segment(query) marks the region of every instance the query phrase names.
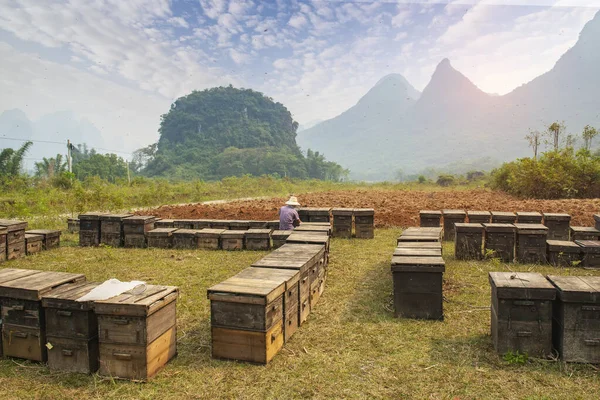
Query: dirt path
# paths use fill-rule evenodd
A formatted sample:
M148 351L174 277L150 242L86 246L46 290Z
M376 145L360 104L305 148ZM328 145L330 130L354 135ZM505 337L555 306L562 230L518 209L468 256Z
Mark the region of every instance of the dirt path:
M375 223L377 227L402 226L417 226L419 221L419 209L431 209L435 210L450 209L501 211L519 211L564 212L573 216L571 225L594 226L593 213L600 213L600 199L566 200L520 200L503 193L484 190L441 191L437 192L426 191L366 190L343 191L312 193L298 196L300 203L308 207L348 207L355 208L366 207L375 209ZM286 198L259 198L257 199L232 201L207 204L173 205L164 206L154 209L139 210L136 214L147 215L154 215L164 218L192 218L259 220L276 220L278 208L285 202Z

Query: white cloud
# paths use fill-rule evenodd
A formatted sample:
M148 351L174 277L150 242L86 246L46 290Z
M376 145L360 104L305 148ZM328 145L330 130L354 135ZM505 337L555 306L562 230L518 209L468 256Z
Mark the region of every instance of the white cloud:
M250 59L250 55L239 51L234 49L230 49L229 52L230 58L238 65L247 63Z
M408 37L408 33L406 32L401 32L397 33L394 39L396 41L400 41Z
M308 22L306 18L303 14L294 14L289 20L288 24L293 27L297 29L299 29L306 25Z
M410 23L410 18L412 14L410 10L400 10L392 19L392 25L395 27L402 27Z
M227 4L226 0L199 0L202 8L206 16L212 19L218 19L219 15L225 12Z
M185 28L189 28L189 25L185 19L181 17L170 17L168 21L170 24L176 27Z

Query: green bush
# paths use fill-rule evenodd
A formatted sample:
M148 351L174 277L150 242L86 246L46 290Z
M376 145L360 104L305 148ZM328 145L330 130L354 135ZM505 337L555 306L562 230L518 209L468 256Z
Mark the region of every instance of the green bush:
M592 156L589 151L583 149L575 153L572 149L568 148L557 152L553 151L544 153L538 160L526 158L503 164L500 168L492 171L491 187L522 198L556 199L561 198L591 198L600 197L600 157Z
M436 183L439 185L445 187L450 186L456 183L456 179L453 175L447 174L446 174L438 176Z

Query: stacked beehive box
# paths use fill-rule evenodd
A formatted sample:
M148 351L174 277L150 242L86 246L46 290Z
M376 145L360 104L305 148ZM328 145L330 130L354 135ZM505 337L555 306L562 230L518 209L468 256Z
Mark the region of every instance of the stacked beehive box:
M4 356L8 356L37 361L46 361L47 357L45 316L41 301L43 296L60 289L63 284L86 281L84 275L59 272L51 272L8 269L0 272L0 302L2 306L2 343Z
M107 376L137 380L147 380L156 374L177 353L176 338L177 334L176 323L176 302L178 295L178 288L173 286L143 285L141 289L136 288L107 300L95 301L94 308L98 319L99 345L99 373Z
M600 241L592 241L584 240L582 241L578 240L574 242L580 246L582 255L582 266L590 268L600 268Z
M541 224L543 220L543 217L541 213L537 212L517 212L516 214L517 218L517 222L521 224Z
M552 354L552 322L553 304L556 294L554 287L539 273L489 272L489 279L491 286L491 330L494 347L498 353L502 354L512 351L517 351L538 357L545 357Z
M292 234L293 230L275 230L271 233L272 241L272 245L274 249L276 249L284 245L288 237Z
M26 234L38 235L42 235L42 249L47 250L54 249L60 247L60 242L61 232L60 230L40 229L35 230L27 230Z
M442 228L438 228L434 227L425 228L409 227L402 232L401 236L397 238L397 244L404 242L441 242Z
M333 236L343 238L352 238L353 218L353 209L341 208L332 208L333 224Z
M583 240L592 240L596 241L600 239L600 231L593 227L588 227L570 226L570 241Z
M325 235L330 236L332 231L330 225L320 225L320 223L302 223L301 225L295 228L290 232L299 233L317 233Z
M156 228L147 232L147 241L148 247L165 248L171 248L173 243L172 238L173 232L177 230L176 228Z
M594 214L593 216L595 223L595 228L600 231L600 214Z
M331 218L330 215L331 208L316 208L310 207L312 208L304 208L305 212L305 219L299 218L304 222L321 222L330 223Z
M515 244L515 228L513 224L497 223L491 223L489 224L483 224L485 229L484 250L486 255L490 254L494 257L500 258L502 261L511 262L514 260Z
M80 214L79 217L80 224L79 231L79 246L99 246L100 242L100 219L101 213L87 213L85 214Z
M546 240L547 252L547 260L551 265L563 267L570 267L581 262L581 247L575 242L568 241Z
M455 258L462 260L477 260L482 258L482 252L484 228L481 223L455 223Z
M249 228L245 233L244 239L245 241L246 249L251 250L269 250L271 247L271 229L259 229Z
M2 219L0 222L0 228L6 228L5 247L7 261L20 258L26 256L25 231L27 228L28 223L23 221L7 220Z
M244 249L245 245L244 241L246 230L224 230L221 234L221 248L224 250L240 250Z
M25 233L25 237L26 255L31 255L36 254L41 252L43 248L43 235L29 234Z
M517 216L515 213L511 212L496 211L492 211L491 214L491 223L513 224L516 222Z
M99 216L100 224L100 243L106 245L113 247L122 247L124 244L123 219L133 216L130 214L104 214Z
M354 209L355 238L363 239L374 239L374 209L364 208Z
M471 223L479 223L481 224L486 223L490 223L491 221L491 213L488 211L467 211L468 222Z
M69 372L90 373L96 372L98 368L98 328L97 317L93 310L93 302L80 302L76 300L89 293L100 284L95 282L79 282L64 285L42 296L42 307L44 308L46 328L46 347L48 351L48 365L50 369Z
M201 230L197 233L198 237L198 244L199 248L204 249L211 250L215 250L220 248L220 235L225 230L221 229L217 229L207 228Z
M446 241L455 240L455 232L454 223L465 223L466 212L462 210L442 210L443 218L443 239Z
M174 228L175 220L171 219L156 219L154 227L157 228Z
M172 234L172 247L176 249L195 249L199 247L199 241L198 234L201 230L187 229L176 229Z
M173 220L173 227L179 229L186 229L190 230L195 229L195 225L194 220L190 219L177 219Z
M429 210L421 210L419 214L420 218L420 227L441 227L441 219L442 215L441 211Z
M527 223L525 224L519 223L514 224L516 231L516 260L521 263L545 263L547 254L546 242L547 240L548 228L541 224Z
M156 217L152 216L132 216L123 219L124 246L132 248L143 248L147 246L146 237L148 232L154 229L156 220Z
M246 230L250 229L250 225L249 221L236 220L232 220L229 224L231 230ZM279 225L279 220L278 223L277 225Z
M544 225L548 227L548 240L569 240L569 229L571 217L569 214L559 213L543 213L543 221Z

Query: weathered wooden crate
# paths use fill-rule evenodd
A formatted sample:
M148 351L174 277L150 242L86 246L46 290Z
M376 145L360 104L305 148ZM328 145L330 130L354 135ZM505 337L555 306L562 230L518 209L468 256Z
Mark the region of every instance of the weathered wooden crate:
M146 234L155 228L156 217L152 216L133 216L123 219L124 246L130 248L142 248L146 247Z
M269 250L271 247L271 229L255 229L251 228L245 232L245 241L246 249L251 250Z
M546 357L552 355L552 315L553 301L556 296L556 289L540 273L507 272L489 272L489 279L491 286L491 331L494 347L498 353L503 354L516 351L537 357Z
M173 226L174 228L191 230L196 229L195 226L195 221L191 219L174 219L173 222Z
M353 212L355 224L368 225L373 225L374 223L374 209L370 208L355 208Z
M264 257L260 260L252 264L252 267L261 268L290 269L300 272L299 281L299 302L300 324L305 322L310 312L310 270L326 256L324 245L304 244L285 244Z
M132 214L105 214L100 216L100 243L112 247L122 247L124 244L123 219L132 216Z
M325 235L330 236L331 234L331 228L330 226L318 225L313 225L309 223L303 223L299 226L297 227L292 231L297 232L312 232L321 233Z
M285 280L278 279L265 268L249 268L252 277L243 277L236 275L208 289L207 293L211 303L212 358L231 359L266 364L277 354L282 347L284 342L283 322L284 314L284 297L286 289Z
M431 210L422 210L419 212L420 222L420 227L441 227L441 219L442 215L441 211Z
M79 233L79 246L98 246L100 243L100 216L104 214L101 213L88 213L84 214L80 214L79 217L80 224Z
M26 234L41 235L43 238L42 242L42 246L43 250L48 250L60 247L60 242L61 232L60 230L39 229L35 230L30 230L26 231Z
M78 233L80 229L80 220L77 218L68 218L67 220L68 232L71 233Z
M569 240L569 229L571 217L569 214L559 213L543 213L544 221L544 225L548 227L548 240Z
M393 256L391 266L394 288L394 305L396 317L409 318L443 320L443 308L442 283L445 264L441 257L411 257Z
M594 214L593 217L595 221L595 228L598 230L600 230L600 214Z
M465 223L466 212L462 210L442 210L443 218L443 241L449 241L454 240L455 236L455 232L454 223Z
M290 244L311 244L324 245L326 252L329 252L330 244L330 237L326 235L312 232L299 232L293 231L291 235L290 234L285 243Z
M278 220L269 220L271 221L266 221L266 229L274 230L278 230L280 225L280 221Z
M600 231L593 227L586 227L570 226L570 241L581 240L600 240Z
M153 247L160 248L171 248L173 243L172 240L173 231L174 233L177 229L175 228L156 228L147 232L147 243L149 248Z
M174 228L174 220L172 219L157 219L155 222L155 228Z
M307 222L309 221L308 212L309 207L297 207L296 210L298 213L299 217L302 222Z
M467 211L468 222L471 223L490 223L491 221L491 213L488 211Z
M211 228L212 229L225 230L229 230L230 228L230 221L228 220L211 220L210 224Z
M202 230L188 229L178 229L172 233L172 240L173 248L178 249L199 249L199 243L198 234Z
M45 316L42 308L41 299L45 295L65 284L85 281L85 275L59 272L53 272L22 270L2 270L0 281L0 295L2 327L2 339L3 352L5 356L28 359L34 361L46 361L47 357Z
M515 228L513 224L489 223L491 224L483 224L485 229L484 240L484 255L492 254L492 257L500 259L505 262L513 262L515 255Z
M575 243L579 245L581 249L582 257L582 262L580 266L590 268L600 268L600 241L576 240Z
M553 306L553 338L554 346L562 360L566 362L600 363L600 276L548 276L549 281L557 288L557 299Z
M496 223L513 224L515 223L517 218L516 214L512 212L496 211L492 211L491 214L491 223Z
M575 242L568 241L546 240L547 248L547 260L551 265L563 267L572 267L575 263L579 264L582 258L581 247Z
M28 223L24 221L0 219L0 227L6 228L6 259L11 260L20 258L26 256L25 233Z
M192 221L193 229L199 230L203 229L210 228L212 220L206 219L193 219L195 220L190 220ZM237 221L240 222L242 221Z
M237 250L244 250L244 237L247 230L224 230L221 234L221 248L224 250L230 250L228 251Z
M198 240L198 246L202 249L206 249L217 250L221 248L221 242L220 244L221 234L226 230L220 229L205 228L197 232Z
M462 260L478 260L482 258L482 256L484 229L483 225L479 223L455 223L455 258Z
M262 221L250 220L252 221L248 221L249 225L249 229L267 229L267 221Z
M165 364L177 354L176 333L176 302L178 295L178 288L172 286L142 285L141 289L135 288L130 291L106 300L94 301L95 312L98 318L99 346L99 374L112 377L136 380L147 380L154 376Z
M541 213L537 212L516 212L517 219L517 223L524 224L541 224L543 220L543 217Z
M434 242L401 242L397 243L397 249L435 249L440 251L440 253L443 253L442 243L438 241Z
M272 241L272 245L273 249L276 249L284 245L288 237L290 236L293 231L291 230L274 230L271 234Z
M6 249L7 249L6 245L7 233L7 229L4 227L0 227L0 262L2 262L6 261L7 253Z
M332 208L333 226L332 236L336 237L345 238L352 238L353 222L353 209L341 208Z
M99 282L80 282L78 283L66 284L42 297L42 305L45 314L46 330L46 338L48 353L48 365L50 369L68 372L93 373L98 369L98 328L97 317L93 310L93 303L89 301L83 303L76 300L85 295L98 286Z
M548 231L547 227L541 224L527 224L518 223L514 224L516 231L516 261L522 263L547 263L547 251L546 244Z
M43 235L29 234L25 233L25 237L26 255L31 255L39 253L43 250Z
M249 221L237 220L232 220L229 222L229 226L231 230L239 231L242 230L246 230L250 229L250 225ZM277 225L279 225L279 221L277 221Z
M330 223L331 218L330 216L331 208L325 208L312 207L306 208L307 212L306 220L299 218L304 222L325 222Z

